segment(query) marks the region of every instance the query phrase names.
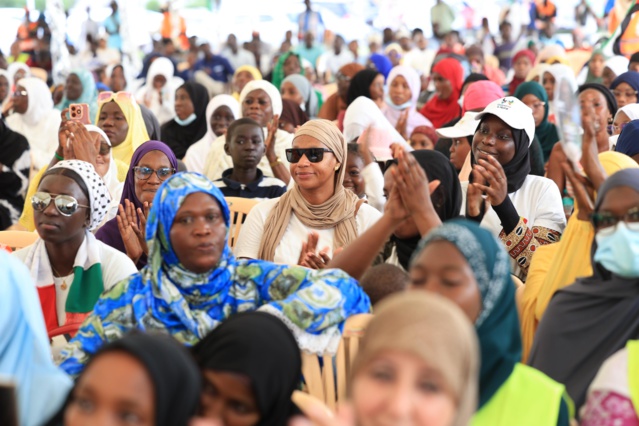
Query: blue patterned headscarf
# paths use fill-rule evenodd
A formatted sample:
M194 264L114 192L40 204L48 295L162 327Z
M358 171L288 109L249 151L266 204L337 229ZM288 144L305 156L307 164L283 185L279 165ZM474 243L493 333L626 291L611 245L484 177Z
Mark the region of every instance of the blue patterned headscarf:
M82 93L78 99L74 100L69 100L66 95L66 90L63 98L59 104L55 105L55 108L61 111L68 107L73 103L85 103L89 105L89 116L93 124L98 110L97 99L98 101L98 92L95 80L93 74L86 69L76 69L69 74L75 74L81 82L83 88Z
M515 300L515 290L510 271L510 259L502 245L490 232L467 220L457 219L446 222L428 234L420 243L413 257L412 263L427 245L435 241L447 241L455 245L467 261L473 271L481 294L482 304L480 314L475 323L481 350L480 389L479 408L488 402L510 375L515 365L521 358L521 341L519 321Z
M230 212L222 194L206 177L197 173L178 173L163 182L155 196L146 225L146 238L149 249L148 264L142 270L103 293L76 336L63 351L61 367L72 376L79 374L88 360L103 344L117 339L132 329L163 332L188 345L194 345L227 318L235 313L259 309L280 318L293 332L301 348L317 353L336 352L344 320L349 316L370 311L370 301L356 281L340 270L313 271L300 267L292 267L259 260L236 260L227 244ZM187 270L179 261L170 241L170 231L177 213L188 195L199 192L211 195L220 205L227 230L224 247L217 265L212 271L200 274Z

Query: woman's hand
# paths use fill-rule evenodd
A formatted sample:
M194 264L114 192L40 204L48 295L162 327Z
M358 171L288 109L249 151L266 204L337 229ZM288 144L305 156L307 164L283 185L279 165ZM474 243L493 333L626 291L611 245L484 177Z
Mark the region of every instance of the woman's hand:
M494 206L499 205L504 201L508 194L507 179L504 171L500 163L493 157L489 155L488 160L479 159L478 164L474 166L474 171L478 172L479 174L487 184L472 183L477 186L477 188L487 195L488 201Z
M396 129L401 136L406 140L410 137L408 136L407 135L407 122L410 110L411 109L407 108L401 113L398 120L396 125Z
M567 161L562 164L562 168L568 180L572 185L574 194L578 204L578 210L577 219L584 221L589 221L590 214L594 211L594 195L595 189L592 183L585 177L579 174L575 173L573 166Z
M371 125L364 131L358 140L359 146L359 151L364 161L365 165L368 165L376 161L373 155L370 150L370 142L373 135L375 131L374 127Z
M479 187L479 182L483 182L483 178L479 172L475 170L472 170L474 183L469 183L467 191L466 207L467 209L466 214L470 217L477 217L481 215L482 211L485 211L485 205L486 201L483 197L483 191Z
M68 137L69 144L71 148L75 159L91 163L96 169L97 165L96 160L99 152L100 144L100 139L99 135L92 135L88 132L83 124L78 122L69 121L66 126L69 132Z
M298 265L313 269L324 269L331 259L328 255L329 247L325 247L319 252L317 252L317 246L319 239L319 234L315 232L311 232L309 235L308 240L302 244L302 247L298 261Z
M268 131L265 143L266 150L265 148L266 155L270 162L275 161L276 157L275 148L275 139L276 133L279 127L279 115L275 114L267 127Z
M394 188L397 188L401 196L404 205L411 215L415 215L419 213L433 213L436 215L431 199L431 193L439 186L440 181L429 182L427 177L423 169L417 162L413 155L406 153L403 149L397 153L398 163L398 167L391 169L395 184Z
M306 417L300 416L295 416L288 421L288 426L356 426L354 410L350 403L343 403L338 406L337 413L333 413L328 407L315 398L300 391L294 391L291 399Z
M148 248L145 239L146 218L150 208L149 204L145 201L144 210L140 209L136 212L134 205L127 199L125 199L125 206L120 205L117 217L118 228L122 237L123 242L125 246L126 253L136 264L143 254L148 254ZM139 219L140 225L137 224Z

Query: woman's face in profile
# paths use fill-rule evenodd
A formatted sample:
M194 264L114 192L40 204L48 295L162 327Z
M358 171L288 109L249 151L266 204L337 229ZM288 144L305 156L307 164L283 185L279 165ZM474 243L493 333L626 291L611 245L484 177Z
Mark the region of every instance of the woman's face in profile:
M393 426L400 425L423 426L451 426L455 418L457 405L454 396L440 371L428 365L420 358L410 353L392 350L379 352L354 376L352 384L352 399L358 426Z

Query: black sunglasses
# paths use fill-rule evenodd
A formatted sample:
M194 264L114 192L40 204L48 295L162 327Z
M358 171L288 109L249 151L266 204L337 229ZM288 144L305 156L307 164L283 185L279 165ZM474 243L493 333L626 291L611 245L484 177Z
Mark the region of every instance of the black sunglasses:
M290 148L285 150L286 154L287 161L290 163L298 163L304 155L312 163L317 163L322 161L324 156L324 152L333 153L333 151L329 149L325 148L309 148L305 149L299 148Z
M35 211L44 211L53 199L56 208L60 214L67 217L71 216L80 208L91 208L85 205L80 205L74 197L66 195L52 194L44 192L36 192L31 199L32 206Z
M617 216L612 214L608 212L595 212L590 215L590 220L594 227L596 231L609 228L616 226L618 222L623 221L629 223L635 223L639 222L639 207L635 207L627 211L625 215L621 216Z

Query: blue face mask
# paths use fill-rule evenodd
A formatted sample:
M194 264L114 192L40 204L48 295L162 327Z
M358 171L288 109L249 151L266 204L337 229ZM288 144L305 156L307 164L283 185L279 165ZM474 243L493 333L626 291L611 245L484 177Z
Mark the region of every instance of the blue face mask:
M628 223L620 221L616 226L612 232L605 230L597 232L595 237L597 244L597 249L595 253L594 260L616 275L626 278L635 278L639 277L639 224L635 223Z
M182 120L177 116L175 116L174 120L181 126L187 126L196 120L197 117L194 112L190 116L183 120Z
M391 108L395 110L402 111L408 108L412 107L412 101L408 101L401 105L395 105L390 97L387 93L386 98L386 104Z

